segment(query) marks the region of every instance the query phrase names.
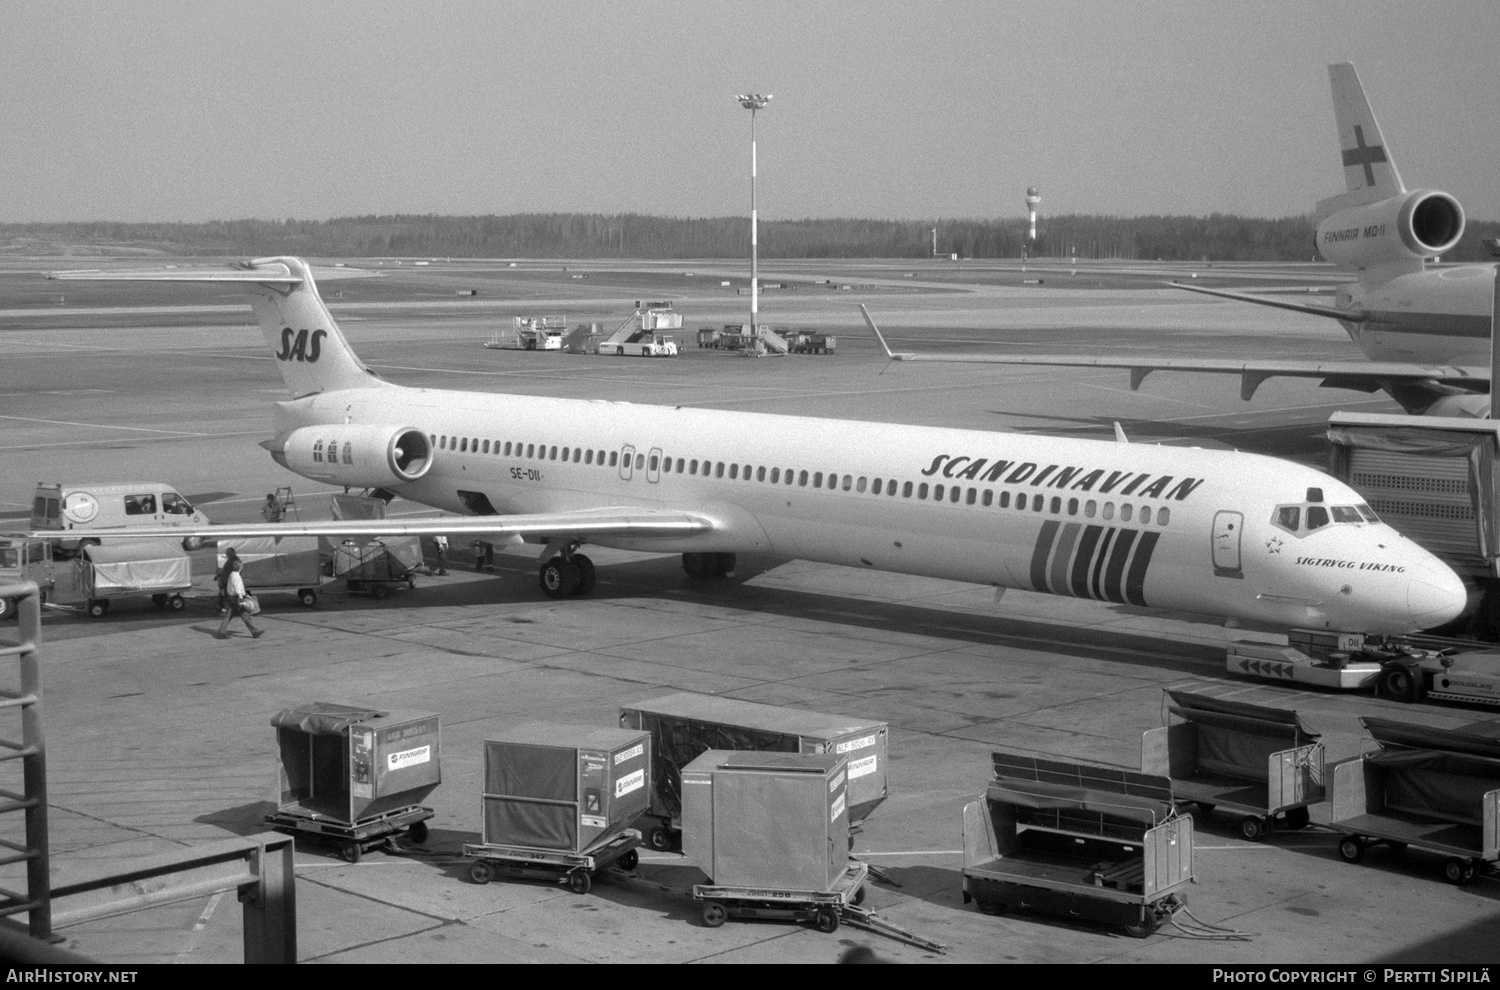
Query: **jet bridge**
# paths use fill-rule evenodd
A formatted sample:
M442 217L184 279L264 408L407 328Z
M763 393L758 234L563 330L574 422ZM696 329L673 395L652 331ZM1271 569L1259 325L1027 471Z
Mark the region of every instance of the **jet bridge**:
M1470 620L1470 631L1491 639L1500 633L1500 499L1500 420L1338 412L1330 418L1328 432L1331 474L1360 492L1384 521L1442 559L1483 594L1478 609Z

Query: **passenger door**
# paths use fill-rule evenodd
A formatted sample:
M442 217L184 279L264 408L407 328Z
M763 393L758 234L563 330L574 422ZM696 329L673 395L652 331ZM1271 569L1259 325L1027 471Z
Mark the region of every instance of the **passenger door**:
M621 450L620 477L624 480L631 480L633 473L633 467L635 455L635 448L631 445L624 445Z
M1212 532L1212 559L1215 576L1243 578L1241 563L1241 545L1243 526L1243 515L1235 511L1220 511L1215 514Z

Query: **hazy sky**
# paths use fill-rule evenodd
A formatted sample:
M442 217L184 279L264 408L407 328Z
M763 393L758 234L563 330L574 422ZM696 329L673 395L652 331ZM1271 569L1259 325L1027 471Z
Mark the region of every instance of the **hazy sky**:
M1043 213L1296 215L1342 187L1325 64L1354 61L1407 185L1449 190L1474 218L1500 218L1500 3L1495 0L1015 0L525 0L389 2L245 0L0 0L0 221L307 218L376 213L638 212L692 217L748 213L749 116L731 98L745 91L775 94L757 120L762 218L1018 216L1026 186L1040 186Z

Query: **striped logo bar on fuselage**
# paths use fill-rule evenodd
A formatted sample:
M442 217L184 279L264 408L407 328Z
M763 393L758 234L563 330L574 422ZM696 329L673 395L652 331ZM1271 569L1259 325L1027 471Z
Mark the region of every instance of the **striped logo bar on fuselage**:
M1046 519L1042 524L1031 559L1030 579L1034 589L1040 592L1145 606L1144 582L1160 533L1156 532Z

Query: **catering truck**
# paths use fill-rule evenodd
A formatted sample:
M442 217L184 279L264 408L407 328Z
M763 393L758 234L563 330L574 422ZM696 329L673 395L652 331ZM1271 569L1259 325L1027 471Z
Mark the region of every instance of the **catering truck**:
M35 531L56 530L60 535L51 542L61 551L73 553L82 545L97 544L108 536L128 536L133 527L202 526L210 521L189 502L167 485L159 482L125 482L121 483L43 483L38 485L34 497L30 528ZM188 538L184 548L192 549L201 544L201 538Z

